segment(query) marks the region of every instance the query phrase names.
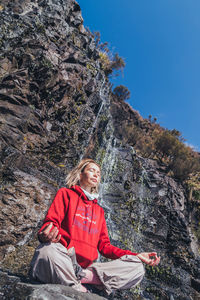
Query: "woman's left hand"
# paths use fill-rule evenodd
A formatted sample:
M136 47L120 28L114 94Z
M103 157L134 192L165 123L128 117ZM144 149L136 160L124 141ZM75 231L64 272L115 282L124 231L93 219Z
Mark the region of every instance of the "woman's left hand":
M145 252L143 253L139 253L137 256L141 261L151 266L153 266L158 265L160 261L160 257L158 257L156 252Z

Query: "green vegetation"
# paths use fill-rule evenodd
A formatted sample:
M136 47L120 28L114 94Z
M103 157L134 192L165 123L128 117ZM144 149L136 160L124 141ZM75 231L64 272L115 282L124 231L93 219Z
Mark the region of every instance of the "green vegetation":
M191 174L186 182L187 184L189 195L190 201L193 197L194 200L200 201L200 172L196 172L198 173Z
M20 246L16 246L14 251L7 254L2 262L2 265L4 269L9 269L9 271L18 275L22 276L26 276L28 275L29 267L32 257L34 253L35 247L36 246L38 245L38 242L34 240L29 243L33 245L26 245ZM26 258L26 259L23 258L27 257Z
M124 85L120 85L116 87L115 88L113 91L114 96L115 94L116 99L120 101L124 101L130 98L130 92L127 87L123 86Z
M98 32L94 32L92 33L87 27L88 34L94 39L96 47L99 51L99 60L102 68L106 76L113 75L117 76L119 74L116 72L120 71L122 72L125 66L125 62L123 58L118 55L120 54L117 53L113 54L111 50L108 48L108 44L107 42L103 43L101 43L100 38L100 33Z
M164 282L167 284L170 284L179 285L180 281L180 275L178 274L174 274L172 271L171 267L158 266L152 267L148 265L145 266L146 271L146 275L149 279L154 280L156 280L155 279L159 281Z
M200 186L199 181L200 175L197 175L200 170L200 155L196 152L190 147L185 144L180 132L176 130L168 130L163 128L158 124L147 119L138 118L138 120L136 124L130 121L125 120L121 122L120 126L119 131L124 141L134 147L138 153L144 157L158 160L165 167L168 174L174 177L181 182L186 182L194 190L193 195L197 198L199 198L200 190Z
M112 53L108 53L106 52L101 51L99 52L100 58L99 58L101 65L101 66L104 71L106 76L113 75L114 71L123 71L124 66L125 68L125 63L123 59L124 58L118 57L120 56L116 53L113 58Z
M190 174L200 171L200 158L198 154L189 147L184 144L181 135L178 131L174 130L170 131L169 130L165 130L159 134L155 139L155 144L156 154L159 159L166 162L169 168L173 173L176 178L182 181L186 180Z

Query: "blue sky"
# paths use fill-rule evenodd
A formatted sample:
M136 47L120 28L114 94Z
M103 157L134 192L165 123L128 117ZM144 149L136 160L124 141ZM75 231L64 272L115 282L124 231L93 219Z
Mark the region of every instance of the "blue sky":
M115 85L123 84L128 87L131 93L131 97L128 101L134 109L138 110L145 119L150 115L157 118L159 124L166 128L179 130L188 143L200 151L200 138L199 134L200 128L200 39L200 0L103 0L99 1L89 0L78 0L84 20L84 25L88 27L92 31L99 31L101 34L101 42L107 41L113 52L117 52L125 60L126 64L124 71L124 75L112 80Z

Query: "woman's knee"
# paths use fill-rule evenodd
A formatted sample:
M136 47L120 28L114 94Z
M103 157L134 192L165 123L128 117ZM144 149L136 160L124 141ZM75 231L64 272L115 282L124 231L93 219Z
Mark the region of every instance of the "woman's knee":
M145 274L145 269L143 264L141 260L139 263L141 275L143 278Z
M53 274L55 274L55 268L54 266L58 257L58 252L54 244L52 243L46 243L48 244L43 244L39 245L35 252L34 256L31 263L30 273L31 277L45 283L51 283L53 279Z
M135 259L137 259L137 263L138 273L142 274L141 275L141 277L144 277L145 273L145 269L143 264L141 260L136 256Z
M144 277L145 273L145 269L143 264L141 260L136 256L130 255L126 255L120 258L124 261L129 263L128 264L130 267L132 264L133 268L133 269L137 270L137 274L138 272L139 276Z
M45 260L54 260L56 257L56 253L57 253L56 249L52 243L47 243L49 244L41 244L36 250L37 253L39 258Z
M130 276L128 281L127 284L122 288L130 288L135 286L139 284L142 280L145 274L145 270L144 266L142 262L137 256L133 256L131 257L129 256L130 261L129 266L132 266L132 271L130 272Z
M51 266L54 261L55 261L57 256L56 253L55 247L51 244L50 243L46 244L40 244L35 251L35 252L30 265L30 274L32 273L33 275L36 271L36 270L40 269L40 270L45 268L49 269L51 263Z

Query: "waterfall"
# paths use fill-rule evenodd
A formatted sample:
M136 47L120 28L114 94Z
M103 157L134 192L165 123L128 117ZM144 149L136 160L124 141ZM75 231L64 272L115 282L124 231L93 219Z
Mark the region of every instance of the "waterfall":
M103 159L101 167L102 171L102 182L100 186L99 201L100 205L105 209L106 215L106 220L109 231L110 236L113 237L114 233L116 227L111 218L111 214L112 210L108 202L106 202L105 198L105 194L109 191L109 187L111 183L111 177L113 173L113 169L117 159L117 155L116 140L111 133L109 140L107 142L105 150L105 155ZM97 161L99 157L97 155Z
M143 236L142 232L144 228L144 221L145 219L148 214L149 206L150 203L146 202L148 201L148 195L147 190L144 183L144 179L147 177L147 173L145 169L142 168L141 171L139 182L136 183L135 188L135 196L137 200L137 210L140 214L136 214L136 220L135 227L133 231L133 235L134 245L135 246L142 251L143 240ZM152 227L153 225L153 221L151 221ZM142 159L141 157L140 160Z
M114 138L112 134L111 133L109 140L105 141L105 145L104 152L105 150L105 155L102 161L101 167L102 175L101 173L102 179L102 183L100 184L99 195L99 199L98 203L102 206L105 212L106 223L108 228L109 236L113 239L116 231L116 227L114 223L111 218L112 209L109 205L109 202L106 201L105 196L107 191L109 191L109 187L111 182L110 177L112 176L113 170L117 157L116 139ZM101 261L101 257L99 256L97 260L97 261ZM97 155L97 161L101 158Z
M101 100L101 104L97 114L93 123L90 129L87 140L86 139L85 146L83 152L80 156L80 162L83 158L85 153L85 148L89 145L94 132L97 126L98 121L101 114L105 105L108 101L108 100L104 94L103 92L105 84L106 78L105 80L105 76L103 76L103 81L100 88L99 95ZM96 77L97 77L97 83L99 79L98 78L99 72Z

